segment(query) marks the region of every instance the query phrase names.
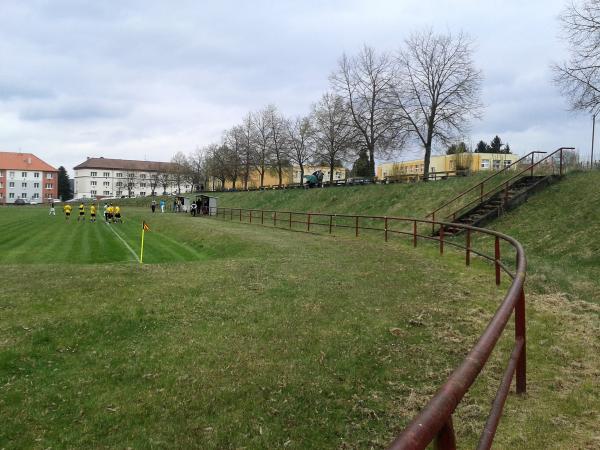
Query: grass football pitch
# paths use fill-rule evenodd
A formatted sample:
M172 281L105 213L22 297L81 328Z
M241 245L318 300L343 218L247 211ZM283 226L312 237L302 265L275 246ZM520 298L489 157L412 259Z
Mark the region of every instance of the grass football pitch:
M463 358L497 307L507 285L495 288L491 268L478 260L467 269L461 255L450 252L440 259L436 248L425 244L416 249L402 240L385 243L378 238L316 235L239 224L178 214L152 214L146 209L124 208L124 224L65 222L64 216L48 217L46 208L0 208L0 421L0 448L382 448L396 436ZM497 448L546 448L571 442L573 433L552 425L556 416L569 417L570 411L589 404L593 389L581 380L564 399L552 392L565 387L539 381L552 378L564 353L583 358L580 342L559 332L568 322L582 317L532 305L529 318L530 360L532 386L529 399L510 396L497 440ZM455 425L462 444L473 447L476 442L511 344L510 328L485 372L456 412ZM142 220L148 222L143 266L138 260ZM589 433L583 433L579 442L591 442ZM540 347L560 349L549 355Z

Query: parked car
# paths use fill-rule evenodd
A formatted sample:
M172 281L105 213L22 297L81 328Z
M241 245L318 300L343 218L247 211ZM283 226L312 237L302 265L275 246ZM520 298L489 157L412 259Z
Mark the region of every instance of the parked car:
M25 205L26 203L25 199L19 198L14 201L14 205Z

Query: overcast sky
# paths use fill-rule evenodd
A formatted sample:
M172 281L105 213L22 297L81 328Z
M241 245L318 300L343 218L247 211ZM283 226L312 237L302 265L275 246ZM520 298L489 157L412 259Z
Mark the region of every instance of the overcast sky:
M0 151L30 151L55 166L64 165L69 171L89 155L133 159L168 160L177 151L189 152L219 139L223 130L240 122L244 114L274 102L288 117L307 113L312 105L329 86L328 77L342 53L355 54L364 43L383 51L395 51L410 32L430 26L437 31L467 31L477 44L476 64L483 72L484 117L472 124L470 141L489 140L497 133L517 154L572 145L588 153L591 133L591 117L571 113L551 80L550 62L564 58L565 50L560 38L557 17L567 0L447 0L234 1L68 0L0 0Z

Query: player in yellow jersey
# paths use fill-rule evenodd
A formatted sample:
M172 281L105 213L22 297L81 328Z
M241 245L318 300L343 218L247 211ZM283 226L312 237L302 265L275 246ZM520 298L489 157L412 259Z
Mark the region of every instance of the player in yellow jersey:
M63 206L63 210L65 214L65 218L67 222L70 218L72 207L71 205L67 204Z
M118 205L114 207L114 216L115 222L119 222L122 223L121 214L121 210L119 206Z
M93 203L90 207L90 222L92 222L92 223L96 221L96 207Z
M83 220L84 223L85 221L85 207L83 203L80 203L79 208L78 206L79 213L77 221Z
M114 208L112 204L112 203L108 205L107 212L107 223L109 223L113 222L114 212Z

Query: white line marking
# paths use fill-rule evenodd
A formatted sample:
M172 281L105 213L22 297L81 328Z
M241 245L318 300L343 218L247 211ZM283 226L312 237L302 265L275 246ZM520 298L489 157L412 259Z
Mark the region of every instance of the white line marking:
M127 248L132 254L137 262L140 262L139 258L137 254L133 249L116 231L111 225L106 222L104 222L115 235Z

